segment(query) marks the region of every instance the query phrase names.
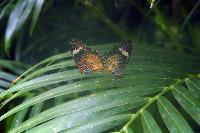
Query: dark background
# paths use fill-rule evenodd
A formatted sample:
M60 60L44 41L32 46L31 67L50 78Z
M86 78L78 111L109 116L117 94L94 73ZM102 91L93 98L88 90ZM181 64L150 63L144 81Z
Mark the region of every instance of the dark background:
M67 50L66 44L69 39L74 37L82 40L88 44L98 44L112 42L116 42L125 39L131 39L137 44L141 44L143 43L151 45L160 45L164 47L169 47L181 51L188 52L188 49L195 49L198 53L199 49L199 23L200 19L199 4L198 0L190 0L192 1L181 0L155 1L155 6L150 10L150 2L138 0L112 0L114 1L100 0L95 1L91 0L87 1L61 0L52 0L50 1L45 1L43 6L34 31L32 35L29 34L32 16L30 15L28 19L21 29L17 31L12 40L11 47L7 53L3 50L5 49L4 36L9 15L9 12L1 21L0 29L1 33L1 57L24 62L24 63L33 64L46 57L54 53L63 52ZM106 19L112 22L108 24ZM100 16L103 14L106 18ZM113 24L116 26L113 29ZM30 57L27 60L27 55ZM97 7L98 11L95 10Z

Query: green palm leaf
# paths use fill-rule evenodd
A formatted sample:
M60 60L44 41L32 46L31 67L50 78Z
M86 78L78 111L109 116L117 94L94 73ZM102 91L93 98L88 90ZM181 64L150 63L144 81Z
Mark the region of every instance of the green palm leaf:
M176 85L181 85L190 80L194 83L194 79L186 74L195 74L199 73L199 66L198 59L192 56L162 49L163 48L144 45L134 45L133 54L127 67L125 75L123 79L118 81L112 82L111 75L103 73L98 73L92 74L92 77L86 77L77 70L71 56L70 52L64 53L50 57L34 66L24 73L22 77L18 78L17 83L7 90L0 93L0 97L4 100L1 107L7 105L9 101L14 100L21 95L28 93L34 93L34 96L24 101L12 109L4 113L0 118L2 120L16 113L21 112L26 114L25 110L30 109L32 113L20 124L10 129L10 133L19 133L24 131L29 132L100 132L107 131L132 132L138 132L130 125L141 116L143 128L145 132L151 131L155 128L159 132L163 132L158 121L166 125L171 132L174 127L170 122L175 123L182 123L174 128L183 132L193 132L184 116L177 109L178 107L162 96L173 91L175 98L186 111L195 121L199 123L198 111L199 103L188 91L177 89ZM163 120L158 120L153 113L150 114L148 110L155 107L152 105L157 102L158 107ZM101 52L105 52L113 46L112 44L104 44L92 47ZM199 80L198 75L194 76L198 82ZM193 105L190 111L188 107ZM179 91L184 94L180 96ZM158 110L156 113L159 114ZM167 118L163 116L168 116Z
M16 34L23 26L28 19L29 15L30 17L31 12L33 12L33 16L31 32L31 34L34 28L40 12L41 10L41 8L44 2L43 0L28 0L24 1L22 0L18 0L17 4L11 13L9 17L8 23L5 36L5 51L6 49L7 53L11 46L11 40ZM12 1L8 3L7 2L7 7L10 6L11 2L12 3L14 2ZM6 12L7 8L3 8L6 10L1 13ZM0 15L3 16L4 14Z
M142 122L143 128L145 133L162 133L161 129L159 127L156 123L153 117L152 116L148 111L144 111L141 115Z
M161 115L167 127L171 133L178 133L176 132L185 133L193 133L193 132L189 125L181 115L171 103L164 97L160 97L158 101L158 107Z
M181 86L174 86L173 93L176 99L179 103L192 118L200 125L200 102L194 97L193 96L187 89Z
M195 95L193 96L199 99L200 97L199 98L200 94L200 89L199 85L200 87L200 82L197 78L194 77L186 79L186 83L188 88L189 88L189 91L193 94L191 95Z

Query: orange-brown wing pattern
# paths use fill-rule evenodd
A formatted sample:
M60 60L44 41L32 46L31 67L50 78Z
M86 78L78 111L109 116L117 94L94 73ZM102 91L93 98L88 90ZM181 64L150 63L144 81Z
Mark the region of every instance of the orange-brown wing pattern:
M81 73L88 73L88 74L92 72L101 71L103 67L103 65L102 61L101 56L96 53L92 52L91 53L87 53L83 56L80 59L78 63L77 61L77 65Z
M76 39L72 39L70 42L71 50L76 64L81 73L83 73L89 75L93 72L100 71L101 71L103 67L102 58L97 52L92 50L92 49L87 47L82 41Z
M125 40L127 41L124 41L117 45L117 47L113 48L113 50L112 51L108 53L107 57L105 59L105 66L104 70L107 72L112 73L113 77L113 79L119 79L123 77L126 65L127 65L130 58L130 57L132 50L131 42L129 40Z

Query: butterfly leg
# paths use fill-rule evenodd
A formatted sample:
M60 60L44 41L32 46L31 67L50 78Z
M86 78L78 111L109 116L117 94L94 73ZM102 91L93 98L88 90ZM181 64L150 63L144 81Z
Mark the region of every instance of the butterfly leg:
M84 64L79 64L79 68L80 72L86 75L86 76L90 76L92 72L92 69L86 65Z

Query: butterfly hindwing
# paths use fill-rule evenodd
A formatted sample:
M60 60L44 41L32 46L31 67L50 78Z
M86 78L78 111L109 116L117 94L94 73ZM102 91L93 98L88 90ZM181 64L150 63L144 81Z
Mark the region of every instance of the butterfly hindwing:
M94 51L90 48L85 45L85 43L77 39L72 39L69 43L74 59L75 62L77 66L81 73L83 73L89 75L93 72L97 71L101 71L103 67L102 58L102 56L95 51Z
M117 47L113 48L114 49L110 52L108 54L105 60L104 65L105 68L103 69L107 72L112 73L113 77L113 79L118 79L122 78L125 70L125 68L128 63L131 53L132 50L131 41L127 40L125 41L124 41L117 45Z

